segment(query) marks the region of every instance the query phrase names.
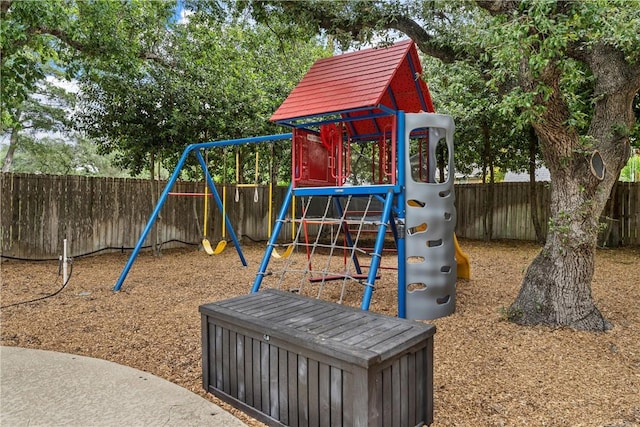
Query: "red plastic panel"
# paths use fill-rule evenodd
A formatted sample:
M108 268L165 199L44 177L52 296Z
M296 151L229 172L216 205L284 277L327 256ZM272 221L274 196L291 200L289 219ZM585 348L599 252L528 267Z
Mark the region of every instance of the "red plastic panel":
M332 157L329 150L323 145L322 139L318 133L297 129L294 132L294 137L292 159L292 164L294 187L311 186L337 186L337 179L331 175L334 167Z

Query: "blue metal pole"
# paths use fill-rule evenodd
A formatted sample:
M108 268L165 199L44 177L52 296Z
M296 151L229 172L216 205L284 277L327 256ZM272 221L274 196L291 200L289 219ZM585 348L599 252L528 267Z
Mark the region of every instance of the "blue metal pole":
M405 267L406 257L406 230L405 226L406 212L406 171L407 165L406 160L409 141L405 136L405 115L404 111L399 111L396 118L396 142L398 161L398 172L397 181L401 189L397 197L397 201L396 216L400 225L397 236L397 248L398 282L397 289L398 317L402 318L406 318L406 271Z
M251 292L254 293L258 292L266 271L270 258L283 224L292 200L293 192L293 184L290 184L276 221L272 234L269 239L267 247L256 276Z
M146 238L159 214L160 211L165 202L169 192L175 183L186 160L190 152L193 148L193 145L189 145L185 149L178 162L174 171L166 185L143 231L115 285L112 291L119 291Z
M381 260L387 226L390 218L394 197L393 191L389 190L386 197L384 205L380 224L377 235L373 253L362 302L361 307L362 310L368 310L374 289L374 285L377 273Z
M256 137L252 137L229 140L206 142L193 144L188 147L193 147L192 150L198 149L202 149L225 146L231 146L247 144L252 143L258 143L281 140L288 139L292 139L292 133L285 134L279 134Z
M223 204L208 170L208 168L200 150L196 150L196 156L203 170L208 187L209 186L210 190L214 197L220 213L224 212ZM224 217L227 229L234 243L237 252L243 266L247 267L247 262L242 252L241 247L231 223L225 212Z

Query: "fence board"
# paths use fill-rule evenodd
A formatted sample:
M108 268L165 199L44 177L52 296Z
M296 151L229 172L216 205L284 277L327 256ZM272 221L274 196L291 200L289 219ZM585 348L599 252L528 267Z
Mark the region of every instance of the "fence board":
M619 220L620 237L624 245L640 245L640 235L639 231L640 225L640 187L639 183L630 183L618 183L618 201L621 208L621 214Z
M0 207L2 211L0 237L3 255L31 259L56 258L62 251L62 240L67 238L70 249L70 257L104 249L118 250L134 247L153 209L151 194L152 189L150 180L17 174L0 174ZM271 217L269 218L269 187L258 186L258 203L254 202L254 188L239 188L239 201L235 197L235 187L228 185L225 203L226 211L238 235L255 240L267 240L269 233L269 221L272 225L287 190L283 187L274 187ZM535 240L535 231L531 222L530 191L529 183L497 183L494 188L493 239ZM158 242L166 242L163 247L181 246L185 242L198 244L203 236L204 197L169 196L160 213L157 232ZM461 184L456 186L457 225L456 232L459 237L474 239L484 239L484 222L485 200L489 193L487 186L479 184ZM617 194L620 216L614 223L622 245L640 245L640 183L619 183ZM222 238L222 217L213 197L209 197L206 235L214 244ZM550 201L550 183L536 183L540 220L545 235L547 231ZM203 183L177 182L172 191L203 193ZM283 239L290 239L290 225L283 230ZM154 239L151 235L143 244L149 247ZM220 196L222 196L222 186L217 186ZM160 192L166 183L161 181ZM300 200L296 210L300 213Z

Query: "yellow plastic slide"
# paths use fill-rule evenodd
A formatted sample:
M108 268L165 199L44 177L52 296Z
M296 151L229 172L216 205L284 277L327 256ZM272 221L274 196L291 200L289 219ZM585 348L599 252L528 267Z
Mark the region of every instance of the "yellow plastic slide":
M454 233L455 256L457 264L457 277L464 279L471 279L470 268L470 264L469 257L462 250L459 245L456 235Z

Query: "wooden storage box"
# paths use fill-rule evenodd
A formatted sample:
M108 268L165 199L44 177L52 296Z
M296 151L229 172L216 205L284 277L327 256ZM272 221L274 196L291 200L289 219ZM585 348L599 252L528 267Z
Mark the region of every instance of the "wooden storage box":
M271 289L201 306L202 334L203 386L208 391L269 425L314 426L414 426L432 423L433 414L433 344L434 326L363 311L329 302Z

